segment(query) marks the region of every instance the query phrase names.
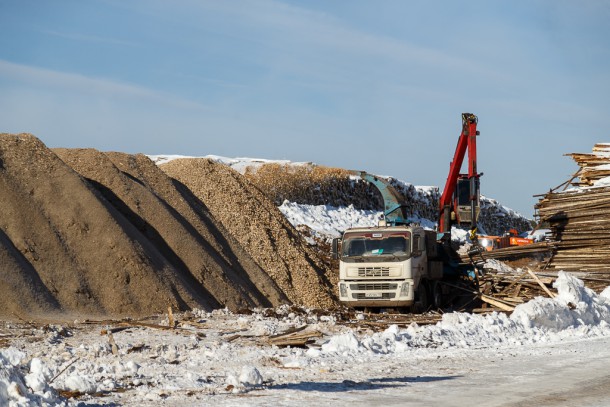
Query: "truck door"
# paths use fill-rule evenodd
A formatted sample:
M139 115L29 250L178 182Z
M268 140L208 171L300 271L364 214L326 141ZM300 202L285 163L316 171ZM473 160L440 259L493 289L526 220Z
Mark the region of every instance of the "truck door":
M425 242L423 233L419 232L413 233L413 239L412 256L411 260L413 277L417 285L421 278L426 272L426 263Z

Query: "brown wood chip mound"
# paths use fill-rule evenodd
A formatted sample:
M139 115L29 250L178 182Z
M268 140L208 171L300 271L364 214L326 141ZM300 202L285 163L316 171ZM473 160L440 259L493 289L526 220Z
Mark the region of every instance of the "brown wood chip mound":
M162 165L161 169L191 190L211 212L243 246L251 256L271 277L293 303L315 307L328 307L334 305L332 285L329 281L330 270L322 263L272 202L257 188L242 175L226 166L204 158L186 158L174 160Z
M193 195L187 175L180 180L170 178L145 156L83 150L49 149L37 138L28 134L0 134L0 315L35 315L52 312L86 315L142 315L165 311L169 304L176 309L230 307L273 306L293 302L311 306L324 306L334 304L324 268L273 205L249 185L240 183L231 172L216 169L207 186L195 183L198 189ZM200 175L192 170L190 178L204 179L210 172L209 168ZM243 221L248 214L256 220Z

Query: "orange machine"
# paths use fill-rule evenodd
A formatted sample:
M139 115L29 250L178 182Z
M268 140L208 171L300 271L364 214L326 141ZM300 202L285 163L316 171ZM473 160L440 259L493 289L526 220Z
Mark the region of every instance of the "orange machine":
M520 237L515 229L510 229L506 235L499 238L498 248L502 248L514 246L519 246L528 245L533 243L533 239L531 239Z
M533 239L525 238L518 236L518 232L514 229L510 229L504 236L479 236L478 239L479 243L486 251L490 251L501 248L505 248L509 247L518 246L528 245L533 243Z
M479 235L478 240L479 245L485 249L485 251L491 251L497 249L498 247L500 237L498 236L480 236Z

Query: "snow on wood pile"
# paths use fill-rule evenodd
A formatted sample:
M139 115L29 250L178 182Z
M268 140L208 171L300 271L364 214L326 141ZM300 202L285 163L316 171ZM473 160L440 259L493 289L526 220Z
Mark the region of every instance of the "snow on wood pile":
M257 188L242 175L226 166L203 158L186 158L174 160L159 166L162 170L190 189L208 209L243 246L262 269L266 271L293 302L307 306L328 307L335 304L332 288L336 277L308 246L304 240L271 201Z
M258 187L277 205L282 205L285 200L301 204L314 205L329 205L335 207L346 207L352 205L355 209L381 211L383 207L383 200L377 189L371 184L353 176L347 170L320 166L309 163L292 164L288 163L261 163L245 167L244 175ZM440 195L437 187L426 187L416 186L392 177L386 177L397 191L404 196L408 216L413 219L425 219L435 223L439 215L438 207ZM495 200L481 197L481 211L479 219L480 227L488 234L501 235L513 228L521 232L531 229L529 219L503 206Z
M169 263L131 223L80 176L35 137L27 134L14 135L2 134L0 138L0 189L0 230L1 258L0 313L7 315L14 313L35 314L39 312L58 311L88 314L148 314L166 309L169 304L175 307L207 305L206 300L199 291L182 283Z
M593 154L567 154L573 157L580 167L581 179L572 183L580 188L559 192L550 192L543 197L536 206L538 210L541 222L549 222L556 251L549 264L549 268L559 270L610 273L610 183L605 182L605 170L594 170L596 169L610 167L610 144L596 144ZM582 185L592 185L592 187L582 187Z
M109 203L115 207L171 265L173 274L178 278L177 286L189 287L199 294L199 302L207 309L226 307L234 310L245 307L264 306L275 306L288 301L265 273L257 267L250 267L250 276L239 262L239 257L246 257L247 262L253 263L244 252L238 257L225 245L221 244L214 235L221 227L213 218L208 217L206 226L202 217L205 209L201 205L196 212L184 201L184 197L193 203L194 197L184 190L184 196L177 191L171 179L144 155L134 156L121 153L104 153L91 149L54 149L56 154L91 183ZM184 211L192 222L185 220Z

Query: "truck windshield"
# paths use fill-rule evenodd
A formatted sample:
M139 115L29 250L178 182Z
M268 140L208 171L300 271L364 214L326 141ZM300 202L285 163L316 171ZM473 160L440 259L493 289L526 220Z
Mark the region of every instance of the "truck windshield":
M410 256L410 232L378 232L348 233L344 235L342 249L342 253L343 257L371 256L376 256L391 255L401 257Z

